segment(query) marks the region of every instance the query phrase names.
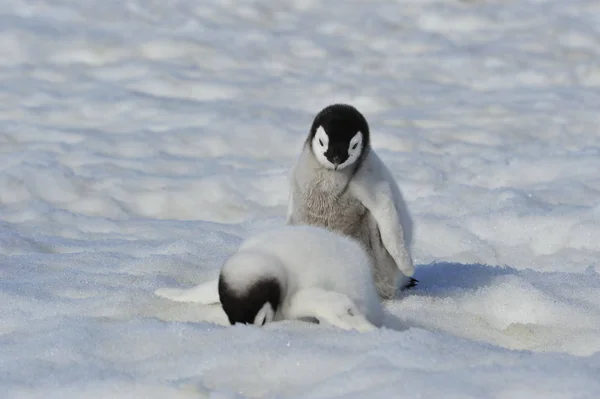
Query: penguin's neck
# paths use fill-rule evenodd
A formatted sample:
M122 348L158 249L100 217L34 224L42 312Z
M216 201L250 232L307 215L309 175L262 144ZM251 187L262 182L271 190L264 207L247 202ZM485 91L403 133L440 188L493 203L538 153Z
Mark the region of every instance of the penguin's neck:
M301 168L307 172L299 176L299 183L307 188L335 195L341 194L347 187L353 175L355 167L356 166L352 165L341 170L336 170L328 169L320 164L309 147L305 146L301 156Z

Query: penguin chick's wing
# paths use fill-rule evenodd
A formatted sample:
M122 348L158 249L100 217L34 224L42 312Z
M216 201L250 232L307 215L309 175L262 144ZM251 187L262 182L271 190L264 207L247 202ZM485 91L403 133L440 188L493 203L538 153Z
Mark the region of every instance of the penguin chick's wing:
M288 198L288 205L286 217L286 224L293 224L292 218L294 210L294 198L296 194L296 188L295 173L296 165L294 165L291 170L290 175L289 173L288 180L289 184L288 185L289 189Z
M376 329L376 326L369 321L361 312L356 305L349 297L344 294L332 291L327 291L316 287L301 290L295 293L290 299L289 306L286 311L286 318L293 319L315 318L320 321L345 330L356 330L360 332L366 332Z
M175 301L180 302L187 302L198 303L206 305L216 304L220 302L218 290L218 278L200 284L194 287L181 289L175 288L161 288L154 291L155 295Z
M401 272L408 277L412 277L414 273L414 265L408 249L412 238L412 223L401 194L392 174L387 167L372 150L349 184L349 189L358 200L365 206L375 219L384 246L394 260Z

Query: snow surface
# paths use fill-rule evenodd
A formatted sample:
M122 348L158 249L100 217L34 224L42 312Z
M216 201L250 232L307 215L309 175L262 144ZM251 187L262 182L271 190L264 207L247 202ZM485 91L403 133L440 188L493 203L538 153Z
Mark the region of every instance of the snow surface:
M202 1L117 0L4 0L0 19L0 388L5 398L235 398L264 396L272 398L599 398L600 392L600 3L594 0L402 0L392 1L238 0ZM284 223L287 197L287 175L316 112L336 100L356 105L371 123L374 147L398 180L416 223L414 254L420 287L388 305L390 327L362 335L299 322L276 323L263 328L225 325L221 309L171 301L152 295L159 286L189 287L214 277L223 261L253 231Z

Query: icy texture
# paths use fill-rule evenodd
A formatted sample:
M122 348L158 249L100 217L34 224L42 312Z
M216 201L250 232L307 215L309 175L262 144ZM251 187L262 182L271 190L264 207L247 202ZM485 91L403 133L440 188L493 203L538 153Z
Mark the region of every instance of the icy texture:
M600 2L593 0L504 0L294 1L4 0L0 14L0 392L7 398L236 398L261 396L287 398L599 398L600 394L600 114ZM361 335L292 321L261 328L223 326L221 309L169 301L152 294L159 286L189 287L214 277L223 260L254 230L283 223L287 198L287 175L317 110L337 100L358 106L370 122L374 147L396 176L416 221L414 256L421 285L402 299L388 304L390 328Z

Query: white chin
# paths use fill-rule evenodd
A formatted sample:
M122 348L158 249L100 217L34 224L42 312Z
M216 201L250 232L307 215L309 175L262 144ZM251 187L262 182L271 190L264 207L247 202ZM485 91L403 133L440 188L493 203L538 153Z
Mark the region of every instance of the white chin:
M330 170L335 170L339 171L346 168L346 167L351 164L347 163L344 163L336 166L333 164L329 162L321 162L322 166Z
M325 159L321 159L319 163L325 168L328 169L333 170L335 169L335 165L331 163L327 160ZM339 169L339 166L338 167Z

